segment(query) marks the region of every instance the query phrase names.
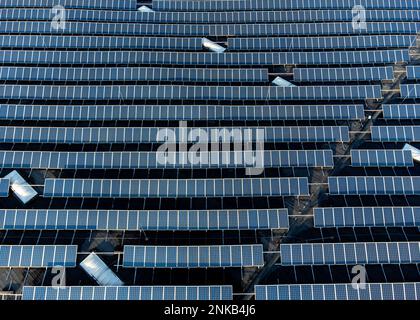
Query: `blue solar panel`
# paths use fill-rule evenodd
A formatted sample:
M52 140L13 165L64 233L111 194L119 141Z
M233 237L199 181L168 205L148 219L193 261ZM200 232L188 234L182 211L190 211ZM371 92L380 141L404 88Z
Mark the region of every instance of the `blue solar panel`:
M420 227L420 207L343 207L341 208L314 208L314 226L319 228L330 227L336 228L345 227Z
M307 82L318 81L328 82L351 81L355 81L392 80L394 77L392 67L365 67L363 68L300 68L296 68L293 70L294 76L294 81L303 81Z
M334 164L332 150L291 150L293 151L284 150L280 151L240 151L213 151L201 152L199 157L204 160L198 163L187 161L181 161L188 158L188 152L169 152L165 154L168 158L173 160L163 163L159 157L163 155L156 152L52 152L44 151L40 152L24 151L0 151L0 168L21 168L72 169L108 169L169 168L179 168L250 167L258 165L265 167L333 167ZM255 160L256 156L261 156L262 160ZM241 161L237 160L243 157Z
M242 100L347 100L382 99L381 87L377 85L339 86L307 86L297 87L241 86L202 86L156 85L142 86L138 85L128 86L119 85L112 86L108 85L96 86L67 86L3 85L0 89L0 95L5 99L63 100L132 100L136 99L147 100L229 100L237 101Z
M303 284L281 285L259 285L255 286L256 300L419 300L420 283L366 283L366 288L353 288L352 284L344 283L346 284Z
M357 2L353 0L322 0L318 1L308 0L285 0L281 1L275 0L261 0L257 1L249 0L240 0L236 1L226 0L200 1L178 0L153 0L153 9L159 11L226 11L257 10L312 9L347 9L351 10L355 4L362 6L366 9L420 9L420 4L415 0L396 1L390 0L358 0Z
M173 50L181 50L198 51L202 50L202 38L187 38L145 37L104 36L53 36L23 35L0 35L0 46L4 48L41 48L64 49L142 49ZM84 52L84 55L94 54L97 52Z
M402 84L400 85L401 93L401 97L404 98L411 98L415 99L420 97L420 84Z
M263 252L263 245L242 245L186 246L138 246L124 245L123 266L128 267L157 268L196 268L219 267L241 267L260 266L264 265Z
M110 210L20 210L7 209L9 210L0 210L0 229L9 230L174 230L183 230L187 231L198 230L230 230L253 229L289 229L288 209L271 209L265 210L261 209L249 210L152 210L144 211Z
M391 22L387 23L377 22L371 22L367 24L365 29L361 29L353 28L352 22L299 23L273 24L210 24L206 25L202 24L189 24L187 27L183 24L156 24L140 23L136 24L118 23L108 23L72 22L66 21L66 27L58 30L52 28L50 22L25 21L0 21L0 29L3 34L13 33L40 34L67 34L90 35L122 35L155 36L159 35L170 36L267 36L294 35L341 35L364 34L413 34L415 35L420 24L415 22Z
M125 127L83 127L9 127L0 127L0 141L7 143L85 143L144 143L163 142L163 136L172 137L175 132L174 140L179 142L182 137L180 130L184 130L188 142L197 142L194 135L190 136L189 133L197 128L191 128ZM242 141L242 137L250 135L252 141L281 142L334 142L349 141L349 131L348 127L323 127L311 126L309 127L253 127L247 128L243 127L239 128L200 128L199 132L210 136L215 134L219 141L226 142ZM265 138L258 133L263 131Z
M420 117L420 105L414 104L390 104L388 105L384 104L383 106L382 104L383 111L383 115L385 119L419 119Z
M131 64L149 64L192 65L196 66L225 65L233 66L250 65L283 65L287 64L294 65L323 65L338 64L343 65L406 62L410 61L409 50L386 50L364 51L334 51L312 52L285 52L247 53L240 52L234 53L226 52L222 54L217 53L173 52L159 52L159 53L144 51L112 51L108 52L100 51L42 51L4 50L0 50L0 62L5 63L46 64ZM0 47L5 45L0 43ZM17 39L14 43L18 43Z
M10 181L7 179L0 179L0 197L8 197L9 193L9 189Z
M229 50L260 50L271 50L275 51L286 50L288 51L293 50L343 49L370 48L397 48L404 47L406 48L412 46L416 40L416 36L406 35L374 35L372 36L355 36L333 37L288 37L266 38L228 38L228 46Z
M416 66L408 66L406 67L407 73L407 79L412 79L416 80L420 79L420 67Z
M33 268L40 267L51 267L55 266L70 267L76 267L77 250L77 246L49 245L0 245L0 267L14 267L18 268L33 267Z
M401 167L414 166L412 154L410 150L351 150L351 165L355 167L390 167L399 166Z
M55 197L88 198L97 197L112 198L173 197L224 197L271 196L290 196L309 195L308 179L306 178L266 178L244 179L171 179L149 180L129 180L105 179L101 180L85 179L45 179L44 197Z
M84 68L38 67L34 68L28 67L0 67L0 80L11 80L16 81L20 80L35 81L157 81L202 82L268 82L268 69L209 69L187 68L158 68L136 67L114 68Z
M172 301L177 300L232 300L233 296L233 291L232 286L72 286L60 287L24 286L22 290L22 300L168 300Z
M382 177L378 176L375 177L372 176L368 177L328 177L329 193L335 195L420 195L420 177L394 177L386 176Z
M66 8L77 8L108 9L115 10L119 9L134 10L137 8L137 1L135 0L93 0L61 0L58 2L55 0L41 0L43 1L35 0L2 0L0 3L0 8L15 8L24 7L31 8L38 7L51 8L58 4Z
M281 265L344 265L367 264L407 264L420 262L420 242L359 242L355 243L320 243L288 244L280 244Z
M352 21L354 16L350 10L317 10L275 11L252 11L246 12L242 11L218 13L216 12L160 12L146 13L135 11L122 11L80 10L66 9L66 21L93 21L116 22L148 22L171 23L246 23L301 22ZM366 21L420 21L420 12L416 10L366 10ZM19 20L23 21L32 20L42 20L50 21L52 16L50 9L32 9L15 8L11 9L0 9L0 20Z
M364 119L364 105L280 105L246 106L188 105L106 105L82 105L78 106L44 105L0 105L0 119L9 120L130 120L278 120L282 119L287 120L332 120Z
M420 126L372 126L371 129L372 130L371 137L372 141L381 141L385 142L388 141L397 142L401 142L420 141Z

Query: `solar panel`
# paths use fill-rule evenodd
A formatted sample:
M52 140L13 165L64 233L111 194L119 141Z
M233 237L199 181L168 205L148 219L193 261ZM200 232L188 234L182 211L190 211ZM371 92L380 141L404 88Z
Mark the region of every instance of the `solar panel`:
M9 193L10 182L9 179L0 179L0 197L8 197Z
M420 226L420 207L344 207L340 208L314 208L314 227L323 228L331 227L335 228L346 227L413 227Z
M268 11L247 11L225 12L222 14L215 12L155 12L147 14L136 11L120 11L80 10L66 9L66 21L94 21L117 22L140 22L173 23L243 23L306 22L347 21L352 21L354 16L350 10L324 10ZM418 10L367 10L365 14L366 16L366 21L420 21L420 14ZM11 9L0 9L0 20L19 20L23 21L34 20L43 20L50 21L52 16L50 9L34 9L15 8Z
M137 0L117 0L119 1L111 0L60 0L59 4L64 7L69 8L82 8L107 9L116 10L118 9L135 10L137 6ZM57 1L53 0L41 0L43 1L35 0L2 0L0 3L0 8L17 8L22 7L33 8L38 7L51 8L57 5Z
M73 68L51 67L38 67L34 68L28 67L0 67L0 80L56 81L174 81L197 82L268 82L268 69L210 69L188 68L158 68L136 67L114 68Z
M260 160L263 167L334 167L333 155L331 150L283 150L279 151L216 151L201 152L197 157L203 160L198 163L189 160L190 152L168 152L164 154L172 161L162 163L160 156L157 152L53 152L43 151L39 152L25 151L0 151L0 168L20 168L33 169L37 168L54 169L119 169L160 168L195 168L252 167L257 165ZM262 156L261 160L254 159L258 156ZM410 158L412 152L408 151Z
M76 245L67 246L63 245L0 245L0 267L19 268L23 268L30 267L34 268L41 267L51 267L55 266L68 267L76 267L77 249Z
M411 151L407 150L351 150L351 165L354 167L390 167L399 166L401 167L414 166L413 159Z
M54 36L42 35L44 36L34 35L0 35L0 46L3 48L41 48L64 49L148 49L171 50L202 50L201 38L183 38L153 37L134 37L112 36ZM88 54L87 51L81 54Z
M263 252L263 245L224 245L202 246L138 246L124 245L123 266L128 267L157 268L196 268L219 267L245 267L260 266L264 265Z
M375 48L410 47L416 42L416 36L406 35L374 35L372 36L354 36L332 37L287 37L265 38L228 38L228 46L229 50L273 50L277 51L284 50L302 50L333 49L340 49Z
M319 81L327 82L348 81L362 81L385 80L392 80L394 77L392 67L366 67L362 68L293 68L294 81L302 81L306 82Z
M281 265L343 265L366 264L407 264L420 262L420 242L359 242L355 243L315 243L293 244L280 244Z
M62 29L57 30L51 27L51 22L27 21L0 21L0 29L3 34L14 33L39 34L67 34L90 35L120 35L155 36L159 35L170 36L266 36L293 35L341 35L364 34L376 34L380 33L393 34L416 34L419 23L413 22L371 22L366 25L366 29L361 29L353 28L352 22L299 23L273 24L189 24L187 27L183 24L158 24L140 23L136 24L118 23L106 23L98 22L94 23L86 22L74 22L66 21L66 27Z
M366 288L353 288L352 284L344 283L346 284L302 284L280 285L255 285L256 300L416 300L420 299L418 292L420 292L420 283L366 283Z
M361 177L328 177L329 193L335 195L416 195L420 194L420 177L397 177L385 176L383 177L379 176Z
M377 85L341 86L306 86L298 87L242 86L202 86L156 85L142 86L138 85L126 86L121 85L83 86L68 86L4 85L0 88L0 96L4 99L62 100L131 100L135 99L148 100L218 100L264 100L353 100L376 99L382 98L381 87Z
M420 79L420 68L417 66L408 66L406 67L407 75L407 79L411 80L415 80Z
M289 229L288 209L271 209L265 210L261 209L249 210L150 210L144 211L110 210L23 210L6 209L8 210L0 210L0 229L7 230L174 230L192 231L197 230L230 230L263 229Z
M401 93L401 97L404 98L414 98L412 99L419 98L420 96L420 84L401 84L400 87Z
M406 62L410 61L409 50L345 51L301 52L276 52L248 53L240 52L232 53L226 52L222 54L206 52L162 52L136 51L58 51L46 51L0 50L0 63L48 64L124 64L149 64L192 65L196 66L203 65L207 66L214 65L227 65L231 66L248 65L325 65L338 64L343 65Z
M81 105L77 106L67 105L15 105L5 104L0 106L0 119L7 120L94 120L102 121L107 120L281 120L343 120L364 119L364 106L360 104L350 105L265 105L261 106L195 105Z
M386 119L419 119L420 117L420 105L414 104L384 104L382 105L383 111L383 117Z
M305 127L251 127L247 128L243 127L225 128L202 128L198 131L194 128L123 127L16 127L9 126L7 127L0 127L0 142L11 143L129 143L143 143L164 142L165 136L172 137L169 141L177 142L183 139L183 131L188 142L196 142L195 135L198 133L207 134L208 137L217 137L218 141L225 142L240 141L242 144L242 136L250 137L251 141L282 142L330 142L349 141L349 131L348 127L319 127L315 126ZM265 133L265 138L261 136L261 132ZM189 134L194 130L192 135Z
M416 141L420 141L420 126L371 126L371 137L372 141L395 142Z
M276 178L234 179L169 179L149 180L145 179L141 180L93 179L45 179L44 197L67 197L76 198L80 197L87 198L98 197L111 198L174 197L236 197L259 196L290 196L309 195L308 179L306 178Z
M232 286L71 286L61 287L23 286L22 293L22 300L168 300L172 301L179 300L233 300L233 291Z

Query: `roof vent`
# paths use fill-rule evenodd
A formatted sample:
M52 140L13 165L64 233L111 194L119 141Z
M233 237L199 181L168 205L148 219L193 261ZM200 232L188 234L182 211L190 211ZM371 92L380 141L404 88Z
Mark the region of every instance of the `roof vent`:
M120 286L125 285L110 268L92 251L80 264L80 265L99 285L104 286Z
M202 38L202 46L214 52L221 53L223 53L226 49L218 44L206 38Z

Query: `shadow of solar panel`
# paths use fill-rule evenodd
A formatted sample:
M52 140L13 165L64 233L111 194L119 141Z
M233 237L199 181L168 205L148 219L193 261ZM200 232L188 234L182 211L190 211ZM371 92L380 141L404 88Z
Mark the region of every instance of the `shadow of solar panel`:
M224 267L243 267L260 266L264 265L263 253L263 249L262 245L242 245L198 246L124 246L123 261L123 267L153 268L201 268Z
M336 208L314 208L314 226L318 228L325 228L332 227L336 228L351 227L416 227L420 226L420 208L416 207L348 207Z
M256 300L419 300L418 293L420 290L420 283L367 283L365 289L359 288L353 288L351 284L303 284L281 285L259 285L255 286Z
M238 179L170 179L148 180L125 180L111 179L107 180L60 179L45 179L44 197L67 197L76 198L80 197L89 198L95 197L110 198L173 197L224 197L269 196L284 196L309 195L308 179L306 178L270 178Z
M281 209L229 210L159 210L137 211L115 210L9 210L0 210L0 229L9 230L157 230L183 230L187 231L202 230L225 230L268 229L289 229L288 209Z

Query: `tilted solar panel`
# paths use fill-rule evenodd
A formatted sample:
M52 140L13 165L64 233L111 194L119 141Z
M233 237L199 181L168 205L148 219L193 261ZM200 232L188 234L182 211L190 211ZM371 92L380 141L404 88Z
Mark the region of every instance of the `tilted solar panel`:
M0 229L9 230L174 230L183 230L187 231L198 230L224 230L269 229L289 229L288 209L222 210L149 210L145 211L111 210L21 210L6 209L8 210L0 210Z
M366 67L362 68L294 68L293 71L294 76L293 81L306 82L318 81L327 82L350 81L355 81L392 80L394 77L392 67Z
M0 179L0 197L8 197L9 193L10 181L7 179Z
M271 11L247 11L225 12L222 14L215 12L155 12L146 14L136 11L108 11L77 9L78 10L66 9L66 21L93 21L116 22L139 22L180 23L256 23L293 22L314 22L343 21L352 21L354 16L350 10L327 10ZM420 10L367 10L365 13L366 17L366 21L420 21ZM50 21L52 17L51 9L36 9L14 8L12 9L0 9L0 20L19 20L23 21L34 20L45 20Z
M116 10L118 9L135 10L137 7L137 0L99 0L60 0L59 4L64 7L69 8L104 9ZM41 0L43 1L35 0L2 0L0 3L0 8L31 8L38 7L51 8L58 4L56 0Z
M212 179L186 179L132 180L105 179L101 180L65 179L45 179L44 197L67 197L76 198L80 197L89 198L95 197L112 198L173 197L232 197L236 196L240 197L253 196L290 196L309 195L308 179L306 178L282 178Z
M225 286L70 286L60 287L24 286L22 290L22 300L167 300L171 301L180 300L233 300L233 291L232 286Z
M183 86L179 85L119 86L106 85L102 86L60 86L10 85L5 85L0 88L0 96L5 99L68 100L131 100L135 99L148 100L182 99L189 100L230 100L234 101L241 100L335 100L353 100L376 99L382 98L381 87L376 85L342 86L317 86L291 87L247 86Z
M414 166L413 159L411 151L407 150L351 150L351 165L355 167L390 167L399 166L401 167Z
M299 23L273 24L220 24L216 25L210 24L156 24L140 23L136 24L118 23L106 23L98 22L94 23L86 22L72 22L66 21L66 27L61 29L55 29L51 27L51 22L23 21L0 21L0 29L2 34L16 33L37 34L66 34L89 35L132 35L155 36L159 35L170 36L267 36L294 35L341 35L364 34L415 34L419 28L420 23L414 22L369 22L365 28L354 29L352 22Z
M348 105L286 105L240 106L218 105L81 105L77 106L67 105L17 105L5 104L0 106L0 119L5 120L94 120L100 121L105 120L284 120L342 120L365 119L364 106L360 104Z
M281 265L344 265L367 264L415 264L420 262L420 242L358 242L354 243L315 243L293 244L280 244Z
M0 67L0 80L7 80L54 81L174 81L197 82L268 82L268 69L230 69L168 68L127 67L123 68L84 68L38 67L34 68L28 67Z
M181 141L190 142L196 142L196 137L201 134L205 135L214 142L242 142L242 140L249 137L249 141L266 142L320 142L349 141L349 128L344 126L338 127L333 126L327 127L320 127L316 126L306 127L265 127L201 128L190 128L126 127L15 127L9 126L7 127L0 127L0 142L11 143L124 143L143 143L166 142L173 143Z
M30 267L35 268L59 266L64 267L76 267L77 249L77 245L72 245L68 246L64 245L0 245L0 267L8 267L23 268Z
M387 142L385 141L401 142L420 141L420 126L405 126L402 125L398 126L371 126L371 137L372 141L380 141Z
M255 286L256 300L416 300L420 299L420 283L367 283L365 288L354 286L348 283L342 284L303 284L281 285L259 285Z
M163 52L135 51L112 51L108 52L94 51L46 51L0 50L0 62L5 63L46 64L79 64L83 65L92 64L147 64L160 65L164 64L177 65L192 65L196 66L223 65L235 66L248 65L329 65L333 64L348 65L354 65L380 63L408 62L410 58L408 50L386 50L364 51L336 51L314 52L271 52L253 53L238 52L234 53L226 52L222 54L205 52ZM12 43L19 43L18 39ZM43 45L40 39L39 46Z
M401 93L401 97L404 98L411 98L415 99L420 97L420 84L401 84L400 87Z
M359 176L355 177L328 177L329 193L335 195L420 195L420 177L416 177L372 176L366 177Z
M420 105L418 104L384 104L382 105L383 111L383 115L385 119L419 119L420 117Z
M407 79L411 80L415 79L414 80L420 79L420 67L416 66L408 66L406 67L407 75Z
M420 226L420 207L346 207L336 208L332 208L314 208L314 226L320 228L326 228L331 227L335 228L346 227L397 227L413 227Z
M33 169L37 168L54 169L105 169L172 168L192 168L253 167L259 165L265 167L334 167L333 155L331 150L298 150L266 151L213 151L201 152L193 158L204 160L199 162L189 160L190 152L168 152L164 155L172 161L162 162L162 155L155 152L52 152L44 151L40 152L24 151L0 151L0 168L18 168Z
M196 268L219 267L243 267L260 266L264 265L263 250L263 245L228 245L196 246L138 246L124 245L123 264L124 267L158 268Z

